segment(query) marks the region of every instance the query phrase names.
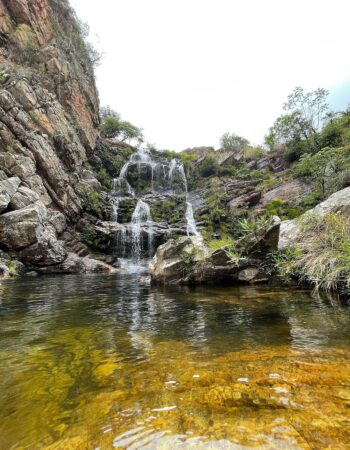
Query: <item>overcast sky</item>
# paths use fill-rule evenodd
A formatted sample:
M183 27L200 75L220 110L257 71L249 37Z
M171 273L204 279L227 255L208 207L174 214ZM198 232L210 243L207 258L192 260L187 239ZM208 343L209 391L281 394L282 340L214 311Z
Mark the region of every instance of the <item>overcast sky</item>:
M110 105L121 114L123 118L143 128L147 141L162 149L181 150L188 147L207 145L218 147L220 136L227 131L243 135L256 144L262 143L264 135L280 113L287 95L298 85L309 91L323 86L331 91L330 101L335 108L343 108L350 103L350 81L349 32L350 0L115 0L71 0L72 5L81 19L90 24L91 38L104 55L96 76L102 105Z

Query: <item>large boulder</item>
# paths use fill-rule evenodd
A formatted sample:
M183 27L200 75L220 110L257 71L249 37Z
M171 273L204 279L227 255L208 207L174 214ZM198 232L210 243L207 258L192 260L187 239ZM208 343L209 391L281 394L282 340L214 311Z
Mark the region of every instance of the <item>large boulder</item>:
M2 248L9 251L17 251L21 260L30 265L39 266L57 264L64 261L67 253L62 242L58 241L57 239L55 226L51 223L46 206L42 202L38 201L32 205L0 215L0 243Z
M212 284L223 283L230 284L242 282L247 283L252 283L266 281L268 280L259 267L260 260L253 261L246 258L236 259L230 257L226 248L222 248L210 253L205 247L200 237L181 237L176 240L172 239L159 247L153 260L150 266L150 270L152 282L160 284Z
M184 283L193 264L204 259L205 254L205 250L200 238L196 236L193 237L181 237L177 239L171 239L159 247L150 265L150 271L153 282L154 281L159 283L174 284Z
M313 214L319 217L322 217L328 213L341 213L347 216L350 216L350 186L331 195L330 197L313 208L299 218L294 220L283 221L280 226L280 230L278 246L278 250L283 250L293 245L297 244L299 233L300 235L302 221L306 214Z

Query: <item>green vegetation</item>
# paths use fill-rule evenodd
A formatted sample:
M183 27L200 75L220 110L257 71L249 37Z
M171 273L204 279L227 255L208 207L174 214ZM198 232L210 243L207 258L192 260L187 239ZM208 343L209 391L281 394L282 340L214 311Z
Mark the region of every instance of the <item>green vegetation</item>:
M98 233L95 228L90 226L86 226L83 230L81 234L82 240L84 243L94 250L99 251L105 253L113 253L115 247L115 243L112 236L105 234Z
M111 189L111 185L112 179L110 175L109 175L104 167L103 167L98 171L97 176L98 181L101 183L101 184L104 190L108 191Z
M108 106L101 109L101 134L103 138L117 139L123 142L128 141L136 140L139 144L143 142L143 138L142 129L137 127L133 125L129 122L121 120L120 115Z
M132 147L126 144L117 143L113 146L105 144L101 139L97 144L96 150L96 154L101 161L102 168L107 174L111 178L116 178L119 174L122 167L129 158L135 149ZM97 171L101 170L101 166L96 166ZM103 173L101 174L104 179L105 183L107 180ZM98 180L104 185L100 179ZM110 189L110 185L108 189Z
M151 216L155 222L166 222L170 223L183 222L185 213L185 207L183 199L176 198L158 202L151 202Z
M326 147L314 154L307 154L303 155L298 163L293 169L296 176L305 177L315 186L315 191L319 193L316 198L316 202L323 200L332 193L348 185L350 181L350 146L340 148L336 148Z
M340 214L333 214L329 213L322 217L310 214L307 214L300 223L301 227L301 232L298 238L298 246L289 249L285 252L280 252L274 255L274 263L280 276L285 279L289 279L293 278L313 284L316 292L322 290L329 291L333 291L337 290L344 294L350 294L350 219Z
M244 150L248 147L250 146L250 145L249 141L245 138L234 133L229 133L227 132L222 136L220 140L220 144L222 149L227 150L234 151L238 153Z
M78 182L75 186L75 190L78 194L82 200L82 203L85 211L89 212L97 217L102 220L108 220L107 206L104 202L102 198L101 193L94 190L87 184L83 182Z
M209 250L212 252L225 247L230 250L234 251L235 249L235 243L234 239L230 236L227 236L220 239L212 239L210 240L206 243Z
M305 207L299 205L294 207L290 207L286 201L276 199L266 203L265 207L267 216L278 216L284 220L294 219L299 216L305 212Z

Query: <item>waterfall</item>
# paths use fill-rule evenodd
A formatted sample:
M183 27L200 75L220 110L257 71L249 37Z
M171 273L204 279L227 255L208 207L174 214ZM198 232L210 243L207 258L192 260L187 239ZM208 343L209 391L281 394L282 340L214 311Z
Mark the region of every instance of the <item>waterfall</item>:
M187 224L187 235L191 235L200 236L200 234L197 229L193 211L193 206L188 197L188 187L187 180L184 169L183 164L179 161L174 158L171 161L169 168L169 173L168 178L169 176L170 184L172 185L175 174L178 173L182 182L186 197L186 211L185 216Z
M186 201L186 211L185 215L187 223L187 235L190 236L188 235L200 236L200 234L198 230L197 229L194 217L192 204L188 201Z
M148 252L150 256L152 256L153 248L153 222L151 216L150 208L148 204L143 201L144 200L139 199L132 216L130 227L131 233L132 255L136 258L140 258L143 252L143 232L145 231L148 236Z
M150 205L142 199L142 195L134 190L128 180L128 170L135 166L140 176L143 167L147 166L151 170L146 174L151 185L151 192L164 192L168 195L175 195L183 198L186 203L186 210L185 214L187 235L200 236L194 217L193 206L189 199L187 181L183 165L179 159L174 158L169 162L153 160L150 151L143 149L138 149L121 168L119 176L112 180L111 191L111 204L112 208L111 221L118 225L116 229L116 240L118 256L123 258L129 256L138 260L146 255L153 256L155 249L155 229L151 214ZM126 224L125 220L120 220L120 209L123 205L122 212L127 211L130 206L130 201L136 197L137 201L130 222Z

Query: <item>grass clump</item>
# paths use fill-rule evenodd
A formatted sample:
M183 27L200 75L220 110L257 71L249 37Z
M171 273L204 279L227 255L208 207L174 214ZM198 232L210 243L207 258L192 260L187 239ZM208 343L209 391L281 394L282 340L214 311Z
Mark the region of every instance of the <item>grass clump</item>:
M299 247L301 248L302 252L301 256L296 259L296 266L302 278L312 282L317 290L333 291L338 288L350 294L350 219L340 214L327 213L323 218L312 214L307 214L301 223L301 235Z
M331 292L336 291L347 296L350 294L350 219L341 214L328 213L322 217L310 213L304 215L300 222L300 232L298 238L298 245L272 255L274 265L279 276L288 281L293 278L297 279L302 282L311 283L314 287L315 294L321 291Z

